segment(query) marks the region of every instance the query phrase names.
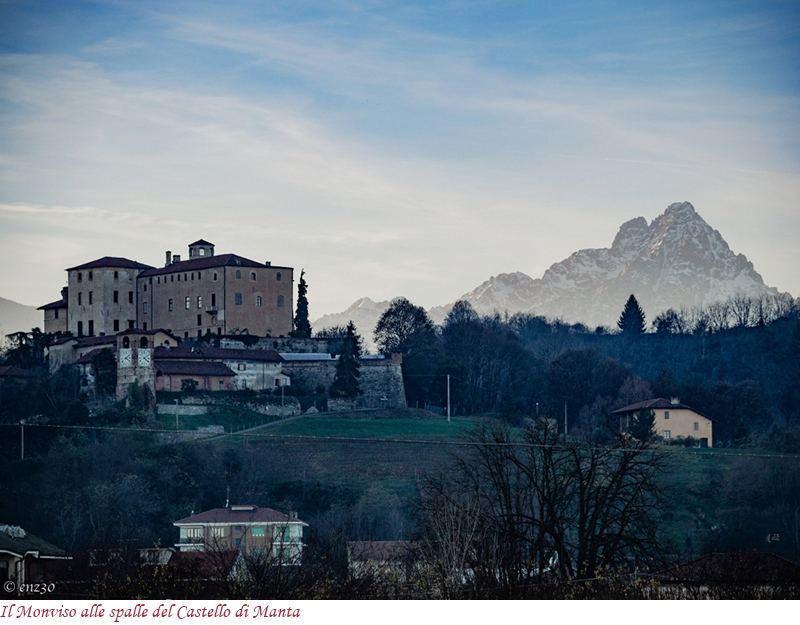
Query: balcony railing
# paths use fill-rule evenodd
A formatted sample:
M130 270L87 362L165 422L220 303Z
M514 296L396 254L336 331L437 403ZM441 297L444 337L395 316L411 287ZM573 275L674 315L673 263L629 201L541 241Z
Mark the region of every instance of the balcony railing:
M215 315L219 312L217 306L210 306L205 309L206 313L213 315Z

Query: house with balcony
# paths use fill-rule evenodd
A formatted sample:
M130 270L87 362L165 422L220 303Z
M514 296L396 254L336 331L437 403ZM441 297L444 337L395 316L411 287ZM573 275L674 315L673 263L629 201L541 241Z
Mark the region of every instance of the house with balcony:
M174 522L179 531L179 541L175 546L178 552L223 551L240 552L250 559L279 564L300 564L303 548L303 528L308 526L294 515L252 505L230 505L224 508L218 508L192 515Z
M713 425L715 420L680 402L678 398L665 399L658 398L637 403L615 410L612 414L619 417L621 431L627 431L630 427L632 420L637 413L643 410L651 410L654 414L654 430L658 437L665 442L679 438L686 439L694 439L699 447L713 447Z

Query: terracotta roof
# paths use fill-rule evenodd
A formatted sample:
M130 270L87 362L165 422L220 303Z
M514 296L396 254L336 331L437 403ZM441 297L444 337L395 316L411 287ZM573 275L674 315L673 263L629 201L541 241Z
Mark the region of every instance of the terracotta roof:
M97 268L107 268L142 269L150 269L151 266L124 258L118 257L109 257L108 256L74 267L68 268L67 271Z
M349 541L347 543L350 560L357 561L378 561L401 560L407 557L415 548L414 543L407 541L398 540L400 541Z
M116 344L116 335L101 335L99 336L77 338L77 344L72 347L75 349L96 345L111 344Z
M768 553L713 553L656 573L654 577L661 581L691 583L720 583L753 584L783 582L800 583L800 565L777 555Z
M256 262L234 254L222 254L214 256L197 257L184 261L174 262L165 267L157 268L151 268L139 274L139 278L182 272L201 270L216 267L226 266L239 267L251 267L262 268L268 265ZM288 267L279 267L271 265L272 268L289 269Z
M164 361L155 363L155 369L166 375L187 375L210 376L223 376L232 377L236 375L229 367L222 363L218 362L194 361Z
M666 410L673 409L686 409L691 410L701 416L715 422L716 420L687 405L680 403L675 404L670 401L663 398L654 399L640 402L612 411L612 414L623 414L633 412L644 409L662 409Z
M157 329L148 330L134 329L127 329L123 331L117 333L113 336L136 334L146 335L150 336L154 335L158 333L162 333L166 334L177 341L179 341L178 337L177 337L169 331L161 328Z
M29 378L35 377L35 373L15 366L0 366L0 377L6 377Z
M17 527L5 525L0 525L0 551L10 552L20 557L24 557L27 553L33 553L38 554L37 557L68 558L66 552L52 544Z
M235 348L236 349L203 347L191 347L182 345L176 348L156 347L154 355L155 359L160 361L165 360L244 360L281 363L283 359L275 350L263 350Z
M175 521L172 525L213 524L243 524L241 525L268 523L300 523L307 525L299 519L269 508L260 508L256 506L232 505L227 508L217 508Z
M68 304L66 300L60 298L60 300L43 305L37 308L37 310L47 310L57 308L67 308Z

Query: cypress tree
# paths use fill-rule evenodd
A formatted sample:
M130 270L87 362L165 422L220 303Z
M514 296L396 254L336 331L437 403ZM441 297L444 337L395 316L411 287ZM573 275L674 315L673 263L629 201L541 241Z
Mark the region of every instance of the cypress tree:
M352 398L362 393L359 383L360 373L361 338L356 332L354 324L350 321L347 327L345 336L342 342L341 349L336 367L335 378L331 388L331 395L335 396Z
M636 336L645 332L646 326L646 320L644 312L633 294L631 294L624 307L617 324L622 334L626 336Z
M304 277L304 270L301 270L300 280L298 286L297 307L294 322L295 328L291 335L296 338L309 338L311 335L311 329L308 312L307 287Z

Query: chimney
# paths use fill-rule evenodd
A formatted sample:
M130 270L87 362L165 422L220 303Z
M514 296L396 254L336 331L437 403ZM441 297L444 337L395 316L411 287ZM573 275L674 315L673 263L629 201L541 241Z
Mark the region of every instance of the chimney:
M171 251L166 251L166 258L165 267L170 265L172 261L172 256Z
M396 351L391 353L391 360L393 364L402 364L403 360L403 356L402 352Z
M271 265L271 261L265 261L265 266L270 267Z
M176 253L173 257L173 263L176 263L181 262L181 256L177 254Z

